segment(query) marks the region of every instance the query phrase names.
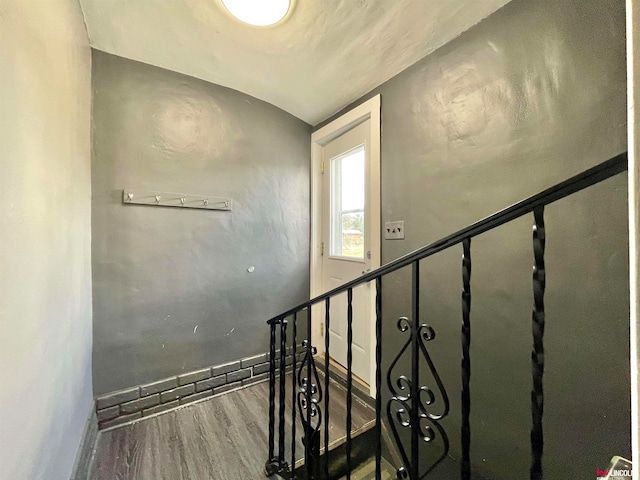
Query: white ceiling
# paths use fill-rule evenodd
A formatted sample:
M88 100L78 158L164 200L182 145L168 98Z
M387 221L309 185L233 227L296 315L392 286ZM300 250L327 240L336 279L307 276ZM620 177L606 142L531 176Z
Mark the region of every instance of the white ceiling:
M189 75L238 90L275 105L314 126L455 37L508 2L510 0L295 0L292 12L284 22L271 27L251 27L231 18L219 0L81 0L92 46L103 51Z

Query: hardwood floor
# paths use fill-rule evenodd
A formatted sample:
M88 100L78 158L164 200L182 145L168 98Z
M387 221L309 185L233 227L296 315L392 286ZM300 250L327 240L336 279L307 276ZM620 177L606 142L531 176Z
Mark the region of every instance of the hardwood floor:
M249 480L265 478L263 471L268 451L268 383L265 382L221 395L204 401L99 434L90 476L90 480ZM332 381L330 389L329 438L332 443L345 436L346 393L342 387ZM352 415L354 432L375 420L375 412L354 397ZM291 439L291 410L286 411L286 459L290 463ZM301 425L297 419L296 444L296 461L304 456L300 438L302 434ZM291 377L287 382L287 404L291 402Z

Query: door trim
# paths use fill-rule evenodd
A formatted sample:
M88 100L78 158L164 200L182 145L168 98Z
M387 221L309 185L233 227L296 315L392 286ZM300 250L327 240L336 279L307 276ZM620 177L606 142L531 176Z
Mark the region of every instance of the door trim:
M351 128L369 119L371 128L370 165L369 187L371 192L380 192L370 201L373 221L372 231L380 233L371 237L371 270L381 266L381 213L380 196L381 192L380 177L381 142L381 98L378 94L311 134L311 234L310 257L310 292L312 298L322 293L322 258L320 249L322 230L322 175L321 171L322 147ZM313 322L312 327L312 342L320 354L324 353L324 338L321 325L324 321L324 304L319 304L312 307ZM375 318L372 318L370 359L370 395L374 396L376 391L375 378ZM375 289L372 288L372 308L371 312L375 312Z

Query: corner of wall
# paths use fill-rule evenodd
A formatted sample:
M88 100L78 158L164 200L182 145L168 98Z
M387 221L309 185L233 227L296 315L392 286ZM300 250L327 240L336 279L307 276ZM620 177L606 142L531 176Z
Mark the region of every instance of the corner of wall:
M79 445L73 470L70 480L86 480L89 476L91 464L95 450L98 433L98 423L95 406L95 401L91 401L81 441Z

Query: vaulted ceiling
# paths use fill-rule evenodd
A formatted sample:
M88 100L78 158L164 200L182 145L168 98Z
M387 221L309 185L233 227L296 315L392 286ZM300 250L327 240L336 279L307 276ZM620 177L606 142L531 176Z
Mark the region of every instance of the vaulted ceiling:
M81 0L92 46L99 50L175 71L238 90L277 106L313 125L323 120L449 41L505 4L510 0L294 0L292 12L285 21L270 27L251 27L231 17L219 0Z

